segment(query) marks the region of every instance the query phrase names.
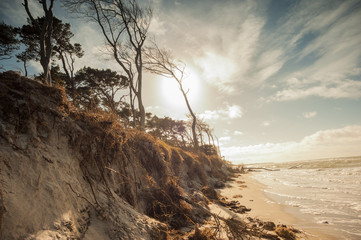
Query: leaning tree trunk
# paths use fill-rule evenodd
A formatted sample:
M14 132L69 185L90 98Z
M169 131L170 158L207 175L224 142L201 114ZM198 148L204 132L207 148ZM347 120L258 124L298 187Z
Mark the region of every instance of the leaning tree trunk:
M143 65L142 54L142 46L140 45L136 46L134 45L135 49L136 47L137 54L135 59L138 76L137 81L138 87L136 96L137 96L139 112L140 112L140 127L143 131L145 128L145 110L142 98L142 83L143 79L142 78Z
M145 127L145 109L143 104L142 99L141 87L137 89L139 90L138 91L136 95L137 96L139 112L140 116L140 127L143 131ZM139 86L141 86L141 83L142 82L139 82Z
M26 62L27 64L26 58L25 56L25 60L23 62L24 67L25 77L29 76L28 75L28 72Z
M50 60L52 52L52 40L53 20L53 12L52 12L54 0L51 0L49 8L47 6L47 0L39 1L40 4L42 4L45 15L43 25L40 27L33 17L30 11L28 4L28 0L24 0L23 6L24 6L28 16L33 24L39 28L37 29L41 29L41 33L39 41L40 49L40 62L42 66L44 73L44 83L51 85L50 64Z
M186 102L187 107L191 115L193 120L192 123L192 134L194 146L194 147L197 151L199 148L198 137L197 139L196 129L197 119L193 111L192 110L189 102L185 91L184 90L181 82L179 81L177 81L179 85L179 87L181 91Z
M46 10L44 22L41 30L40 43L40 62L42 66L44 73L44 83L51 85L52 81L51 82L50 65L50 60L52 52L52 40L53 18L53 14L51 10L48 10L47 12Z

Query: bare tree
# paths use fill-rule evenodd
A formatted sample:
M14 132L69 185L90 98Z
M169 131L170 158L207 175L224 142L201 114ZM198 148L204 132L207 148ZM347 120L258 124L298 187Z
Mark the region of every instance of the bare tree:
M194 146L197 150L199 147L198 139L196 131L197 118L192 109L189 101L187 95L190 89L184 89L183 85L183 81L185 70L186 65L182 62L176 60L172 57L170 52L159 48L154 42L150 48L149 46L145 52L146 59L146 63L145 68L152 73L157 74L163 76L167 78L172 78L177 81L179 89L183 96L189 112L192 118L192 126L191 126Z
M147 35L148 30L152 17L152 11L149 7L144 9L139 6L135 0L131 0L124 3L124 1L120 0L115 1L117 7L119 10L118 14L124 22L125 28L128 35L129 40L129 44L133 52L133 61L135 65L137 76L136 85L134 86L133 82L130 84L132 89L136 96L138 101L138 106L140 114L140 127L144 130L145 124L145 110L142 99L143 69L143 56L142 58L143 48Z
M53 17L53 6L54 0L50 0L50 4L48 8L47 0L39 0L38 2L42 5L44 12L44 20L42 25L40 27L39 21L36 21L32 15L28 4L28 0L24 0L23 6L24 6L31 23L39 29L41 30L39 41L40 49L40 62L42 66L44 73L44 83L51 85L50 63L52 51L52 39Z
M74 77L75 71L75 66L74 66L76 58L80 58L84 56L84 51L82 50L82 46L78 43L72 44L71 39L74 35L70 30L71 25L68 23L64 23L60 20L54 17L53 28L54 32L53 36L54 44L53 49L54 53L53 54L61 61L62 67L66 75L66 79L67 85L71 86L70 90L70 94L74 103L75 100L75 81Z
M213 138L212 133L212 129L210 127L203 119L197 118L197 124L196 128L198 131L199 135L201 139L201 143L202 145L204 144L203 139L203 134L205 133L207 136L208 140L208 144L211 145L211 138ZM213 140L213 144L214 146L214 142Z
M132 109L134 125L136 120L136 115L134 107L134 103L133 92L137 100L140 117L140 127L144 130L145 122L145 110L142 98L143 74L143 50L152 16L152 10L149 8L144 8L140 7L136 0L116 0L112 1L106 0L65 0L65 6L72 11L86 17L99 25L104 36L107 44L114 58L124 71L129 81L130 97L130 104Z

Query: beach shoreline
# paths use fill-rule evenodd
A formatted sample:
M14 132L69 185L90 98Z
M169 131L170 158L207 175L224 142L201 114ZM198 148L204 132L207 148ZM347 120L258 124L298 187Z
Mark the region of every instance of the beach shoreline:
M306 224L307 220L303 219L301 215L287 206L279 204L268 198L264 191L267 187L252 177L252 173L245 173L238 176L231 181L227 183L223 189L219 189L219 194L230 200L238 201L240 204L252 209L244 217L250 217L264 221L270 221L275 223L276 225L281 224L294 227L302 231L303 233L300 239L306 239L335 240L340 238L329 232L329 229L325 229L315 224Z

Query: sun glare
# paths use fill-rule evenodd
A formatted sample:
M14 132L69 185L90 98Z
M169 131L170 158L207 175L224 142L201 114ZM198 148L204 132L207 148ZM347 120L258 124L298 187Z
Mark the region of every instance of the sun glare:
M178 84L175 79L167 78L160 78L161 89L161 93L163 101L170 107L175 107L178 109L186 109L186 105L184 97L181 92ZM183 89L187 92L188 90L187 96L191 106L194 106L199 100L201 92L200 89L200 81L197 75L193 73L191 73L184 77L182 84L183 84Z

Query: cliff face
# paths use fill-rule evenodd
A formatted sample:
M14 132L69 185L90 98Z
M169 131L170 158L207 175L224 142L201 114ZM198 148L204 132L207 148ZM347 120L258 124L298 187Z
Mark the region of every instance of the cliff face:
M80 112L67 102L64 92L60 89L46 86L10 72L0 74L0 239L9 239L166 239L168 230L180 228L201 220L201 214L181 198L195 199L200 204L205 204L206 199L199 190L206 185L212 185L226 179L228 173L224 162L215 156L195 155L167 145L140 131L123 129L120 123L111 115Z

